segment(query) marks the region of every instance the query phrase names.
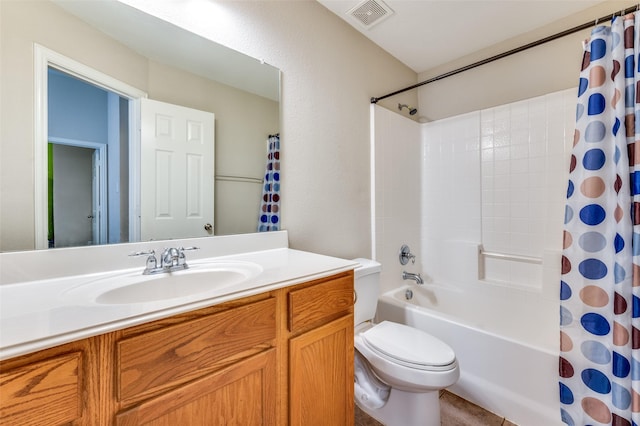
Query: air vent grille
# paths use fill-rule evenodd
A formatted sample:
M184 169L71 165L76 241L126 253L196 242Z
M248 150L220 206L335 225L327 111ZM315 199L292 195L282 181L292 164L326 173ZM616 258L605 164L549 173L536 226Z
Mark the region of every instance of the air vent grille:
M383 2L380 0L364 0L346 13L356 18L355 19L366 28L371 28L374 24L378 24L393 14L393 10Z

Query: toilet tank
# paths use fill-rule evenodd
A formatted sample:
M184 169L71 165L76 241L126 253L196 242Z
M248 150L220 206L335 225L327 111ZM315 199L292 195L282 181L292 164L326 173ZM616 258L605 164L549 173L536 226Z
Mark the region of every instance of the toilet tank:
M354 286L356 294L356 300L354 308L354 323L357 325L368 320L373 320L376 311L380 285L380 278L381 264L373 260L361 258L353 259L360 264L354 269Z

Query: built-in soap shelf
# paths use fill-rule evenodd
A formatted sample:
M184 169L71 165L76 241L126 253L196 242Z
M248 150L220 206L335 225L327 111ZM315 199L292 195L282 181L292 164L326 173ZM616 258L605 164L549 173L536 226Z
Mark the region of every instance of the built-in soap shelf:
M479 254L485 257L504 260L508 261L521 262L536 264L543 264L543 259L539 257L520 255L491 251L485 251L480 245Z
M481 244L478 247L478 279L482 281L515 287L531 289L541 289L543 284L544 266L545 262L543 257L532 256L487 250L486 251Z

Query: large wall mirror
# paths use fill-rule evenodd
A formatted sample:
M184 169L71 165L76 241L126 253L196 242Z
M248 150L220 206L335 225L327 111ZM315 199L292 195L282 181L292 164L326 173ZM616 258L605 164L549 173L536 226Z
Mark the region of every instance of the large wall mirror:
M212 201L213 214L199 221L200 234L186 229L168 237L175 238L256 232L258 223L269 137L279 133L280 71L269 65L198 36L115 0L35 0L24 2L0 1L1 106L0 139L0 251L8 251L164 239L164 235L145 234L144 194L153 194L156 206L191 191L204 191L206 199ZM187 138L207 147L205 160L191 161L186 177L187 184L175 184L177 167L159 153L145 150L140 138L144 137L145 103L160 108L160 117L194 111L205 115L185 118ZM156 120L152 132L156 137L175 126ZM179 209L199 214L202 207L197 201ZM67 238L88 220L88 234ZM209 187L202 187L193 177L203 176ZM99 209L102 225L96 225L95 208ZM90 213L75 206L90 203ZM201 127L200 122L210 122L211 127Z

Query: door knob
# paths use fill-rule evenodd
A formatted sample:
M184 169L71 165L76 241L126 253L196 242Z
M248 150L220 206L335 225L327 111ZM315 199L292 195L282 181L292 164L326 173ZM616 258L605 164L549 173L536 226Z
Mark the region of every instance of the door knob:
M213 228L211 224L209 223L208 223L204 225L204 229L208 232L210 233L211 232Z

